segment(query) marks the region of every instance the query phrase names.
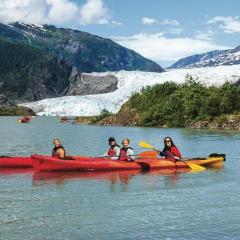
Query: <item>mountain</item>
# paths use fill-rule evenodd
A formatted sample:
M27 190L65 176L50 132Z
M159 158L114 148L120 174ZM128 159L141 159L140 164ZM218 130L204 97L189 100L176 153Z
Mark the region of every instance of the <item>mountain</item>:
M45 52L50 55L54 55L59 59L63 59L68 63L74 66L81 72L100 72L111 71L128 70L130 71L135 70L155 72L160 72L165 71L156 63L143 57L139 54L116 43L114 41L84 32L76 30L60 28L50 25L42 25L26 24L17 22L15 23L6 25L4 24L0 24L0 37L5 39L14 43L23 43L26 45L36 48Z
M233 65L240 64L240 46L236 47L236 48L228 50L217 50L209 52L202 54L195 55L180 59L169 68L190 68L209 67L218 66L229 65Z
M106 93L113 91L117 89L118 80L114 76L108 75L103 77L90 75L82 74L74 67L65 61L40 50L21 43L12 43L2 39L0 39L0 94L3 94L7 97L18 102L27 101L34 101L54 97L60 97L66 95L80 95Z
M225 50L213 50L215 51L206 52L208 53L198 54L194 55L183 58L177 61L177 62L170 66L171 69L182 68L187 68L191 66L200 62L207 61L210 59L214 58L226 52Z
M240 64L240 46L230 50L225 51L215 57L209 58L211 59L204 60L197 62L194 64L189 65L190 68L199 67L209 67L227 65L233 65Z
M35 100L42 99L46 97L60 96L63 95L65 90L69 84L69 78L72 71L72 67L62 60L58 60L56 57L50 56L39 50L19 43L13 43L0 39L0 93L5 95L10 98L16 100Z

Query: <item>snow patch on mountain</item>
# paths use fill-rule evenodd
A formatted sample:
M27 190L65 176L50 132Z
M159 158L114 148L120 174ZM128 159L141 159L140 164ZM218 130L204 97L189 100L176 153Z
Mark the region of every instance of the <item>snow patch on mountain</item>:
M235 65L233 66L224 66L188 69L179 69L161 73L133 71L108 72L104 73L91 73L91 75L102 76L110 74L116 76L118 80L118 89L114 92L103 94L79 96L68 96L56 98L46 99L40 101L22 104L19 105L29 107L39 115L66 116L91 116L98 115L104 108L116 114L120 109L124 102L125 103L134 92L140 92L143 87L154 85L158 83L163 83L167 81L172 81L178 83L183 83L187 74L191 75L192 77L197 78L203 83L207 85L222 85L224 82L229 81L235 82L240 79L240 65Z
M214 51L203 54L190 56L179 60L170 67L171 68L191 68L210 67L228 65L233 65L240 64L240 46L239 46L233 49L220 51Z

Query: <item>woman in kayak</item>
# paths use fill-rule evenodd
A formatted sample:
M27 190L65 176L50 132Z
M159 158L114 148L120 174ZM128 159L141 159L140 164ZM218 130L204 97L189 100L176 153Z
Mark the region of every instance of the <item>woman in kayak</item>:
M124 140L123 138L122 145L123 147L121 148L119 160L122 160L133 161L134 157L133 156L134 153L132 148L129 146L130 142L131 141L127 138L125 138Z
M169 137L165 137L164 140L164 149L161 151L159 151L160 156L165 156L165 158L173 161L180 160L181 158L181 154L180 152L173 142L173 140Z
M110 148L108 150L104 155L105 156L107 156L111 158L111 160L117 160L119 158L120 154L120 148L119 144L118 146L114 137L110 137L108 141L109 143Z
M65 157L65 150L63 146L62 147L61 143L59 139L54 139L53 143L54 145L54 147L52 151L52 157L54 157L62 159Z

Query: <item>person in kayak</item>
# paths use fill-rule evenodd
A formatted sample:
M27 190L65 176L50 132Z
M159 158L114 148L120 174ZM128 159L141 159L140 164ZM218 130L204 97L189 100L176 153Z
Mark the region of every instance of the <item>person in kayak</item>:
M130 142L131 141L127 138L126 138L124 139L123 139L122 143L122 147L120 151L119 161L120 160L131 161L135 161L134 160L133 154L134 155L133 149L129 146Z
M180 152L173 142L173 140L169 137L165 137L164 140L164 149L162 151L158 151L160 156L165 156L166 159L174 161L182 159L181 158L181 154Z
M108 150L103 156L110 157L111 160L117 160L119 158L120 154L120 148L119 144L118 146L114 137L110 137L108 140L110 148Z
M59 159L64 159L65 157L65 150L63 146L62 147L61 143L59 139L54 139L53 143L54 145L54 147L52 151L52 157L61 158Z

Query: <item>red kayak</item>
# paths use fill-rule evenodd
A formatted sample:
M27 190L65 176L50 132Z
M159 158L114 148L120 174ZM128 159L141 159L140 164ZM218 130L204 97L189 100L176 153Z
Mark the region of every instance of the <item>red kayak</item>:
M52 157L40 155L32 155L32 161L34 170L49 171L72 171L77 170L81 171L100 170L137 170L172 169L181 169L185 168L189 169L189 165L182 161L176 162L171 161L163 159L153 158L140 158L136 159L132 162L117 160L111 160L108 158L84 157L70 157L67 159L60 159ZM223 166L224 157L220 156L218 157L210 157L203 160L199 159L189 160L188 163L193 163L208 167L215 167L219 168Z
M0 156L0 168L32 168L32 161L31 157L27 157L13 156Z
M21 122L19 123L29 123L31 121L31 117L26 116L24 117L23 117L17 121Z

